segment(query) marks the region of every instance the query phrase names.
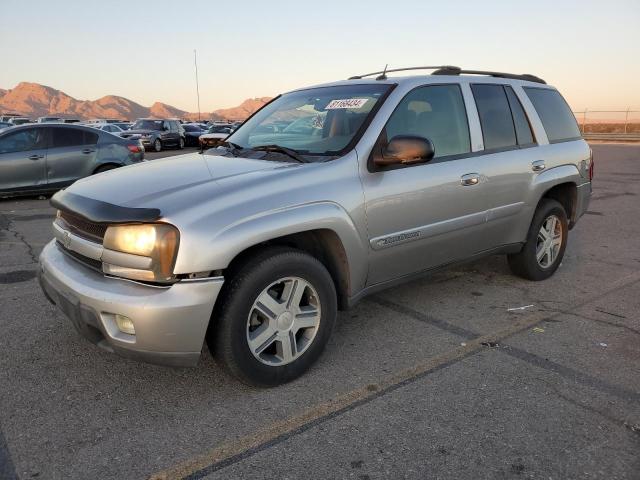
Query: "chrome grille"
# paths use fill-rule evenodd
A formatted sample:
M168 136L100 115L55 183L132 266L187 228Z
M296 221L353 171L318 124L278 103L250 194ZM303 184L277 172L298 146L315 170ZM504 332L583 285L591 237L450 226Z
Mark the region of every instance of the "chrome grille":
M57 221L62 220L63 224L60 226L84 238L98 243L102 243L107 227L107 225L93 222L79 215L64 211L61 211Z

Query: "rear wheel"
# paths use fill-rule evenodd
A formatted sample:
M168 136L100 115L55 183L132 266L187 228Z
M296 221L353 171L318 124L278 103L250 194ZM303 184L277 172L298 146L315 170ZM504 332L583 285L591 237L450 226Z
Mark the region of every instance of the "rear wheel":
M162 149L162 143L160 139L156 139L153 144L154 149L156 152L160 152Z
M119 166L112 164L106 164L108 165L103 165L97 168L94 172L94 174L98 174L104 172L117 168Z
M550 199L543 199L540 203L532 221L525 244L520 252L508 256L509 265L513 273L524 278L536 281L543 280L551 276L557 269L562 261L568 238L568 224L567 215L562 205L557 201Z
M336 292L331 276L323 265L315 258L299 250L277 247L263 251L245 263L226 285L207 337L208 344L218 360L235 376L247 384L269 387L285 383L303 374L320 356L332 332L337 312Z

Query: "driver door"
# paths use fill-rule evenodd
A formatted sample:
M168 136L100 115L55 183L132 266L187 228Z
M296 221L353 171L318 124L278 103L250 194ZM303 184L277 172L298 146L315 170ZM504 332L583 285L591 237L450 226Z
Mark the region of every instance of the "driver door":
M429 269L468 257L489 247L483 233L486 223L486 184L480 160L471 154L469 129L463 96L459 84L420 86L407 94L394 111L381 134L372 156L387 144L387 140L399 135L417 135L431 140L435 148L435 156L429 163L376 167L370 159L367 171L362 178L365 198L370 246L370 269L367 284L372 285Z

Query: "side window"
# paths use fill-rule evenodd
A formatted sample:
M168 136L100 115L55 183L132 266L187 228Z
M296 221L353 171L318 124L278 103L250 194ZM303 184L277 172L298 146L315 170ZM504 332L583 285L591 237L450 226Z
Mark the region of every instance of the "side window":
M504 89L501 85L477 84L471 86L476 104L480 120L484 143L485 150L490 150L507 148L516 146L516 134L509 104Z
M510 86L504 86L511 110L515 127L518 145L522 146L531 145L535 143L529 122L525 112L516 94Z
M96 133L88 131L84 131L84 145L93 145L97 144L99 137L100 136Z
M524 90L534 106L542 123L548 138L551 143L568 140L573 140L582 138L575 118L566 102L557 90L549 89L524 87Z
M82 130L71 128L66 128L52 128L52 147L56 148L78 146L84 145L84 131Z
M18 152L44 148L44 129L40 128L33 128L31 129L26 129L11 133L0 138L0 154Z
M459 85L434 85L417 88L407 94L398 105L388 121L385 128L388 141L399 135L417 135L431 140L435 148L435 158L468 153L470 152L470 138L466 112L461 91Z

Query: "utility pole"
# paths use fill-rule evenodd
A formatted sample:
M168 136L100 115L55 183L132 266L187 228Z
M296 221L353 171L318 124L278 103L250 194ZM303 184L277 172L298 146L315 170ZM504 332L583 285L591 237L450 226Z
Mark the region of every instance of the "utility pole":
M200 104L199 89L198 77L197 58L197 53L195 49L194 50L194 64L195 68L196 90L197 95L198 117L198 122L202 121L201 120Z

